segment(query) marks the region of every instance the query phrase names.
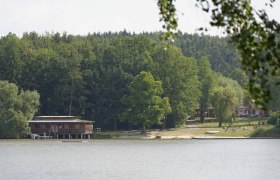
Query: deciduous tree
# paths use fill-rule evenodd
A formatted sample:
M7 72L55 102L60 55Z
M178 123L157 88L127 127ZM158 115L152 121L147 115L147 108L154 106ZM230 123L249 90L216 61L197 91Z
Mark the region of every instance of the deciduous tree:
M129 95L123 97L122 102L125 107L125 111L121 115L122 119L129 122L133 124L141 124L144 132L145 128L150 126L154 124L161 124L163 119L167 114L171 112L171 108L169 103L169 99L166 97L160 97L163 93L162 85L160 81L155 81L151 73L143 71L133 79L129 86Z
M39 106L39 94L33 90L33 92L29 91L19 91L17 86L13 83L9 83L6 81L0 81L0 138L18 138L25 135L28 131L28 120L30 120L36 112Z
M231 122L234 116L236 106L241 105L243 101L243 93L242 89L239 84L235 81L225 77L219 75L217 76L216 74L217 82L217 83L213 90L213 92L211 96L211 103L214 108L214 109L216 116L219 120L219 127L221 127L223 122Z
M194 58L188 58L184 57L180 50L175 47L171 47L165 50L160 46L158 46L153 53L152 57L154 61L154 65L152 71L156 79L161 79L164 91L164 96L169 97L171 108L172 106L172 113L169 114L166 119L166 127L172 127L179 126L186 122L187 117L192 115L196 107L197 107L200 94L199 83L197 74L198 72L198 68L196 62Z

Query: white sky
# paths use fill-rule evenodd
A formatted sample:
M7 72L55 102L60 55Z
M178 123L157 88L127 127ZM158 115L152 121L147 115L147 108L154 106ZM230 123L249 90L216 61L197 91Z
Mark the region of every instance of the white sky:
M40 34L44 34L46 32L67 32L68 34L81 35L85 35L89 33L110 31L114 32L126 29L127 31L139 33L145 31L149 32L162 30L159 20L159 13L156 0L0 0L0 36L4 36L11 32L21 36L23 32L29 32L34 31ZM176 2L179 13L179 28L182 32L195 33L197 28L208 25L209 15L205 14L199 9L195 7L196 0L177 0ZM280 23L280 0L277 0L273 9L269 8L268 13ZM264 7L264 3L270 0L252 0L256 7ZM210 32L211 35L218 35L221 31L213 28Z

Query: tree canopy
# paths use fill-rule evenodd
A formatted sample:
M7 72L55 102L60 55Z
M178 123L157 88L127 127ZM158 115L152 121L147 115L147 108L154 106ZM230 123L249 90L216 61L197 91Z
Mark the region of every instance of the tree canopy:
M28 132L28 120L31 120L36 112L39 106L39 94L33 90L33 92L29 91L19 91L17 86L13 83L9 83L6 81L0 81L0 138L17 138L24 135Z
M156 124L161 124L166 115L171 112L171 108L169 103L169 99L166 97L161 97L163 93L162 85L161 81L155 81L151 73L143 71L133 79L129 86L129 94L121 99L124 106L125 111L121 114L121 118L133 124L141 124L144 132L146 126L150 127L151 125Z
M187 118L193 116L203 95L202 86L207 80L209 71L216 72L230 79L236 80L244 88L247 78L240 69L240 64L237 60L237 54L232 45L228 45L228 38L194 34L194 35L178 32L178 40L166 50L162 48L159 38L161 32L150 33L132 34L128 32L110 33L96 33L85 36L77 36L56 33L40 35L35 32L24 33L22 37L18 37L11 33L4 37L0 38L0 79L14 83L21 89L25 91L37 91L40 95L40 106L36 115L75 115L82 116L82 118L95 121L95 126L105 129L117 129L140 128L140 125L134 125L126 121L121 120L119 115L123 110L122 97L129 95L129 85L141 71L150 72L156 81L162 81L163 93L161 97L168 97L172 112L164 117L162 127L169 128L179 126L185 123ZM279 101L277 85L270 88L274 98L270 105L274 107ZM208 59L209 63L202 63L202 59ZM273 83L280 79L272 78ZM159 127L157 124L151 127Z
M215 114L219 121L219 127L221 126L223 122L231 122L235 112L235 108L243 103L243 91L239 84L235 81L216 74L216 81L211 96L211 103L214 108Z
M184 57L179 48L171 47L165 51L161 46L158 46L152 55L152 57L154 60L154 68L152 68L152 72L156 78L161 80L163 85L164 92L164 96L169 97L171 108L172 106L172 111L166 118L164 123L168 127L172 127L180 125L185 123L186 119L194 113L194 109L198 107L198 101L200 94L200 87L198 77L198 69L196 61L194 58L188 58Z
M167 50L162 49L159 43L159 33L145 33L137 35L123 32L118 33L90 34L87 36L75 36L57 33L51 34L39 35L34 32L23 34L22 39L11 33L0 39L0 63L2 68L0 70L0 79L9 81L18 85L20 89L29 90L37 90L40 95L40 107L37 113L41 115L79 115L86 119L95 120L95 126L107 129L127 128L129 124L127 121L121 121L119 115L122 111L122 106L121 99L125 96L129 94L129 85L138 74L142 71L151 72L156 81L161 81L164 92L163 96L169 98L171 106L173 110L164 120L166 127L173 127L184 123L187 117L192 115L197 106L200 93L199 86L199 81L197 76L198 70L196 59L193 55L200 56L194 49L185 50L186 56L181 50L179 46L172 47ZM195 44L199 44L204 39L199 39ZM186 39L191 39L192 37L185 36ZM182 45L189 40L182 41ZM225 57L225 53L220 56ZM138 128L138 125L133 126Z

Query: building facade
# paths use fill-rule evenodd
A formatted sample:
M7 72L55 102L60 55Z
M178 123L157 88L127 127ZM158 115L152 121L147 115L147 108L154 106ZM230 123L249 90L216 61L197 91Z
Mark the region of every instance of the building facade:
M253 107L242 105L244 106L240 106L236 108L236 117L263 117L270 116L271 111L265 112L263 108L257 106L253 106Z
M29 125L31 132L31 133L40 135L41 136L51 136L55 138L70 138L68 139L75 138L90 138L92 137L93 129L93 121L83 120L78 116L35 116L30 122L29 120Z
M260 107L256 106L251 107L244 105L243 105L235 108L235 116L238 117L269 117L271 113L271 111L264 111L264 109ZM209 117L213 118L215 117L215 113L213 108L208 108L205 112L205 118L209 118ZM200 109L195 109L195 117L199 118L201 113Z

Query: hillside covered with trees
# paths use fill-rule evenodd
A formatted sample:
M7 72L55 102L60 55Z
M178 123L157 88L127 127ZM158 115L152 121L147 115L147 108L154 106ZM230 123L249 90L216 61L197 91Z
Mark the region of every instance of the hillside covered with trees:
M95 126L107 129L126 129L143 127L138 122L140 118L130 118L128 106L133 109L133 100L137 101L142 92L135 92L135 90L141 91L141 87L147 91L146 84L136 79L145 72L149 75L150 83L160 85L151 85L149 92L155 93L147 105L159 114L147 113L151 117L155 117L154 123L149 123L149 119L145 125L161 127L174 127L184 123L187 118L194 115L194 109L200 107L201 102L211 102L208 96L211 90L210 86L215 83L228 90L228 85L220 85L218 78L224 81L228 78L233 79L228 82L236 87L237 82L244 88L247 82L246 75L240 70L236 52L232 46L227 43L227 38L223 38L179 33L176 41L167 50L161 46L159 32L151 33L133 34L123 31L118 33L90 34L86 36L76 36L56 33L40 35L34 32L26 33L20 38L13 34L8 34L0 39L0 80L16 84L21 90L37 91L40 95L40 105L37 115L78 115L86 119L95 120ZM241 101L234 97L230 108ZM205 70L200 68L208 63L209 68ZM213 83L207 85L206 77ZM139 85L131 85L135 81L139 81ZM211 73L204 75L206 71Z

